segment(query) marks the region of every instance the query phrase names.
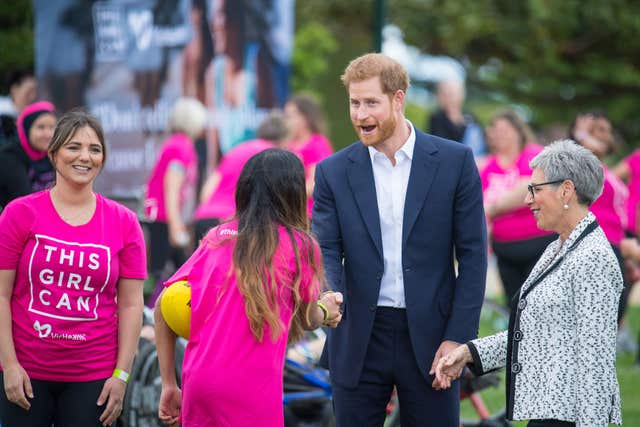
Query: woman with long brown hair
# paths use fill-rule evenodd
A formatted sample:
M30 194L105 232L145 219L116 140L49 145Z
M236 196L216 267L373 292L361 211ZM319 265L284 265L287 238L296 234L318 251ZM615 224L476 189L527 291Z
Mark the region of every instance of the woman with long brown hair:
M213 229L206 235L198 249L167 283L186 280L191 284L191 319L189 339L183 363L182 390L178 389L174 366L174 349L176 336L166 323L158 303L156 307L156 334L162 381L159 417L170 425L181 419L183 425L196 426L227 425L240 426L283 426L282 398L283 364L287 342L300 336L304 329L314 329L323 324L336 327L341 318L339 307L343 296L334 292L323 293L317 302L319 289L324 280L319 248L309 233L306 205L304 170L300 160L293 154L279 149L268 149L252 157L243 168L235 193L236 205L236 218Z

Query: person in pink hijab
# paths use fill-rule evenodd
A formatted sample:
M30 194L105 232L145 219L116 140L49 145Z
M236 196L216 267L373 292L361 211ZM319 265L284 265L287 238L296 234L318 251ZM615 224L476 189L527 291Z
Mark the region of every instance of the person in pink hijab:
M0 208L4 208L11 200L49 187L55 177L53 169L47 155L47 150L57 122L54 105L46 101L39 101L25 107L18 117L16 123L18 139L4 145L0 149Z

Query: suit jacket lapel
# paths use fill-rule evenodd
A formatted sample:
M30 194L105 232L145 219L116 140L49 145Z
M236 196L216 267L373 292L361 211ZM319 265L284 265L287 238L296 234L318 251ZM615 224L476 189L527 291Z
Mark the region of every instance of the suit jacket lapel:
M351 189L359 209L362 218L380 256L383 256L379 213L374 179L370 156L367 148L362 144L350 154L349 158L353 164L348 170L348 178Z
M403 248L406 243L407 239L424 204L427 195L431 187L440 163L438 159L433 154L437 152L437 148L430 142L424 134L416 131L416 139L405 201L403 223Z

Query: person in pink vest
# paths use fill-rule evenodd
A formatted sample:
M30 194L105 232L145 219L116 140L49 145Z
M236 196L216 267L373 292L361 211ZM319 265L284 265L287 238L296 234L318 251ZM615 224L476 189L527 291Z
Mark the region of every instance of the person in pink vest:
M489 225L492 249L497 258L498 269L509 304L524 282L547 245L556 238L553 233L539 229L524 202L527 191L527 186L532 173L529 163L543 148L532 142L534 136L526 124L515 112L507 110L492 117L487 128L487 136L493 152L486 160L480 174L482 182L485 211Z
M102 128L95 118L83 112L69 112L60 119L47 152L56 171L55 186L17 199L8 204L0 217L0 362L2 370L3 390L0 394L0 422L3 427L44 426L82 427L86 426L111 425L121 413L127 383L141 328L143 304L143 281L146 275L146 256L142 231L135 214L123 206L93 191L93 184L106 161L106 147Z
M289 134L287 125L282 114L273 110L260 125L257 131L257 139L245 142L235 147L226 154L216 169L207 179L201 191L200 198L200 204L194 214L194 228L195 242L199 242L210 229L224 221L233 217L236 209L234 196L237 183L241 170L248 160L254 155L269 148L279 147L283 145Z
M144 212L149 232L150 260L150 280L145 290L149 305L153 304L155 293L160 291L164 270L168 260L174 261L174 269L186 260L188 248L192 241L188 228L191 223L196 201L197 169L197 156L194 144L195 139L203 134L207 121L207 112L203 105L195 98L180 98L174 105L169 118L168 129L171 135L163 144L147 182L144 203Z
M320 105L314 98L306 94L296 94L285 105L284 111L291 131L291 139L288 144L288 149L299 156L305 168L308 203L308 212L311 216L313 202L312 197L316 164L333 153L333 147L325 135L327 134L325 118Z
M210 230L192 256L167 282L167 287L176 281L187 280L191 287L191 314L189 339L184 356L182 375L182 389L178 388L175 370L175 347L176 335L167 325L158 302L155 309L157 347L162 383L159 411L160 420L170 425L177 422L190 427L230 426L237 427L282 427L284 423L282 399L283 387L283 368L287 342L299 337L304 329L314 329L324 324L335 328L341 320L340 305L343 296L335 291L318 295L324 279L320 250L317 243L310 234L306 208L305 180L303 166L297 157L290 152L272 148L261 152L250 158L242 170L235 192L236 212L234 219Z

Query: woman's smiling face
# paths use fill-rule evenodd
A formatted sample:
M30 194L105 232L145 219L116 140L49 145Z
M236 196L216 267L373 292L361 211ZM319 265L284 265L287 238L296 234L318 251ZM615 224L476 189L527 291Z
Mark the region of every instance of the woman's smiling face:
M104 153L103 146L94 130L90 126L85 126L78 129L53 155L53 161L57 174L57 181L64 180L69 184L75 186L82 186L92 183L102 168L104 159Z

